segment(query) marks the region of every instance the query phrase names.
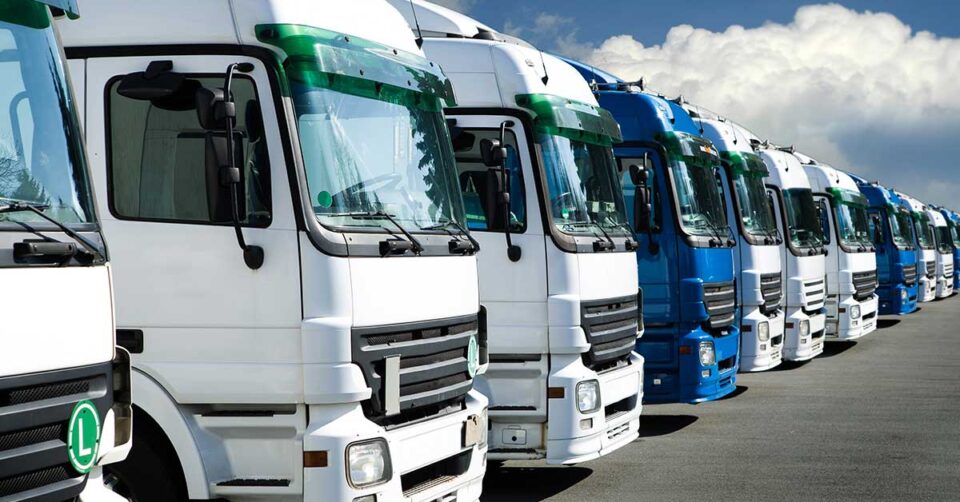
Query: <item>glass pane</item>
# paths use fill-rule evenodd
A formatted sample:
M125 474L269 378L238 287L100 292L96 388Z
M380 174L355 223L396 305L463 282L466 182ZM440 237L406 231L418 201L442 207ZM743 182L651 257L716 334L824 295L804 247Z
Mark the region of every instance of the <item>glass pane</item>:
M823 221L810 189L799 188L783 190L784 203L790 242L796 248L803 248L819 246L825 243L829 243L829 239L825 241Z
M113 84L110 94L110 195L113 209L119 217L139 219L187 222L213 222L207 198L206 145L207 131L200 126L194 99L196 90L201 87L218 88L223 86L223 78L190 78L174 96L155 101L135 100L121 96L117 91L119 81ZM234 78L232 91L238 113L236 130L243 157L238 162L242 167L241 184L243 197L241 221L252 226L268 226L271 218L269 163L260 112L253 81L247 78Z
M77 119L56 42L45 6L34 2L10 2L0 6L0 132L0 205L18 201L48 206L47 214L66 224L92 223L94 214ZM43 219L29 211L0 214L0 222L46 223Z
M502 231L502 209L498 207L488 208L488 201L496 201L496 180L487 166L481 161L480 144L483 139L499 139L499 130L483 129L457 129L453 140L458 172L459 184L462 194L468 229L474 230ZM511 131L507 131L504 138L507 155L505 166L509 173L510 197L511 208L510 213L511 231L523 232L526 225L524 180L517 148L516 135ZM487 214L489 209L495 214Z

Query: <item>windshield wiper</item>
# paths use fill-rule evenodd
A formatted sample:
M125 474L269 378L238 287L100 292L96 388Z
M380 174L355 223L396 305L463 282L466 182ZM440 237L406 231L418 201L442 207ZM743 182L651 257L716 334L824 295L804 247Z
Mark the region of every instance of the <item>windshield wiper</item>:
M617 246L610 237L608 233L597 223L592 221L577 221L566 223L575 227L590 227L592 235L598 239L593 242L593 248L595 252L610 250L614 250ZM596 233L593 228L599 229L602 235Z
M342 213L319 213L323 216L342 217L348 217L356 219L369 219L382 218L387 220L395 226L403 235L408 241L388 240L380 241L380 252L381 256L385 256L389 254L400 254L409 250L416 254L420 254L424 249L423 245L404 227L391 215L382 210L380 211L352 212ZM380 225L381 228L390 231L387 227Z
M444 230L457 239L450 242L449 248L451 253L458 254L475 253L480 250L479 242L475 240L472 236L460 223L453 219L447 219L436 224L419 228L424 231L439 230ZM453 226L459 230L460 235L464 235L469 242L469 247L462 245L457 234L449 230L449 226Z
M8 198L0 197L0 200L9 202L4 205L0 205L0 214L18 212L31 212L37 215L61 229L64 233L75 240L85 249L83 261L89 263L96 259L106 260L105 256L98 246L94 244L84 237L57 220L45 214L44 211L50 207L49 205L32 203ZM56 239L50 239L52 242Z

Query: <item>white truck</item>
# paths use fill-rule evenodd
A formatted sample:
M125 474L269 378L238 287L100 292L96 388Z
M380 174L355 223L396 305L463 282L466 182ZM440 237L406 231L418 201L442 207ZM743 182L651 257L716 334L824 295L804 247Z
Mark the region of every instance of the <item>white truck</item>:
M908 195L898 192L900 196L910 204L918 248L918 272L920 276L918 302L928 302L937 298L937 259L936 240L933 225L927 212L926 206L918 200Z
M94 201L74 95L71 91L53 18L77 14L76 3L64 0L14 0L0 4L0 273L0 302L3 306L0 334L0 501L80 500L84 502L118 500L104 485L102 466L123 459L131 446L130 355L115 345L111 271Z
M778 366L782 361L784 338L784 312L782 308L782 283L781 246L785 243L778 229L775 215L763 181L769 173L762 159L754 152L748 132L739 125L696 106L686 104L683 106L703 131L703 135L713 143L720 152L723 176L721 182L725 196L726 211L729 227L737 230L738 246L734 254L738 278L741 336L740 370L746 372L764 371Z
M826 241L827 297L826 301L827 317L826 334L827 340L854 340L873 332L877 326L879 298L875 293L878 283L875 249L873 243L876 237L870 234L871 227L867 213L868 201L860 192L855 181L845 173L797 152L795 154L804 166L807 177L812 187L814 200L821 210L820 215Z
M784 277L782 282L784 286L786 314L785 326L786 338L783 350L784 359L790 361L803 361L811 359L823 352L826 321L825 309L826 285L825 239L819 216L820 212L814 201L810 184L802 166L790 147L778 147L751 137L751 142L769 171L765 182L777 217L778 227L784 237L784 244L780 245Z
M449 80L422 54L401 15L384 1L316 2L312 0L102 0L88 3L86 17L61 26L79 93L85 101L87 139L104 227L114 257L118 339L133 352L135 441L128 460L111 469L115 490L138 501L207 500L416 501L479 499L487 447L486 398L473 389L474 376L484 371L486 321L480 309L475 241L467 234L453 151L442 108L454 103Z
M620 133L610 114L599 108L587 82L568 64L457 13L426 2L395 0L394 4L423 35L426 55L440 64L453 83L459 106L447 110L470 228L484 249L480 256L480 297L488 316L490 368L477 385L490 399L490 458L495 461L545 458L550 464L572 464L597 458L632 442L637 436L643 389L643 359L632 351L640 334L642 298L639 293L635 253L611 145Z
M927 216L933 228L936 251L936 289L935 294L936 298L946 298L953 294L954 261L951 231L943 214L937 209L927 206L926 211Z

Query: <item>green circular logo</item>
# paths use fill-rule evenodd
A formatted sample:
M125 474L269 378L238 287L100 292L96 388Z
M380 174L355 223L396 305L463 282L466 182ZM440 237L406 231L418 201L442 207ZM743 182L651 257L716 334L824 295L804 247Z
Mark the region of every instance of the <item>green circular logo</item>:
M330 208L333 203L333 197L328 191L322 191L317 194L317 202L320 207L325 208Z
M69 461L76 471L82 474L89 472L95 464L97 455L101 431L99 414L94 403L88 400L77 402L71 413L68 424L68 436L67 441Z
M468 372L471 378L475 376L479 366L479 346L476 337L472 336L469 341L467 357L468 368Z

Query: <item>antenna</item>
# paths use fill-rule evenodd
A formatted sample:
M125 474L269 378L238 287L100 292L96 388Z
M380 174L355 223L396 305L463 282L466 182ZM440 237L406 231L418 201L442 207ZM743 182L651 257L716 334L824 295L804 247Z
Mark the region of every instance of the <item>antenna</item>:
M416 10L414 5L413 0L410 0L410 4L411 10L413 14L414 20L417 33L416 43L418 48L422 48L424 40L420 26L418 20Z
M696 110L699 127L699 132L702 136L704 134L704 130L702 116L698 105L694 105Z
M541 80L545 86L546 85L548 84L549 78L545 61L544 53L541 49L540 51L541 61L544 72L544 75Z

